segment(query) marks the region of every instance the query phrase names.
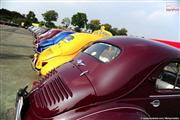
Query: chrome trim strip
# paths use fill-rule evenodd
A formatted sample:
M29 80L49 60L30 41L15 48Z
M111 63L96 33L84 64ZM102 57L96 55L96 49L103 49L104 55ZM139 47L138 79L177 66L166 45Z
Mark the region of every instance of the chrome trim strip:
M35 64L35 62L37 58L36 57L32 59L31 65L32 69L38 73L39 75L40 70L36 69Z
M146 114L147 117L150 117L150 115L145 111L139 108L133 107L118 107L114 108L110 108L102 110L92 113L89 114L79 118L76 120L81 120L91 116L94 115L105 112L113 110L129 109L136 110L143 112L145 114Z
M19 120L20 118L20 116L23 104L23 97L20 97L17 103L16 110L15 120Z
M88 70L87 70L83 72L79 75L82 76L89 72Z
M152 98L157 97L155 98L159 97L161 98L164 97L180 97L180 94L175 94L177 95L151 95L148 97Z

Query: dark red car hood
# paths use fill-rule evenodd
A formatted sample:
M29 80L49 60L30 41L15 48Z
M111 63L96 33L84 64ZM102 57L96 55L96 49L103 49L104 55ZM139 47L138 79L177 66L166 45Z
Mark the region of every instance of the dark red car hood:
M30 94L29 99L30 105L31 103L32 110L36 115L42 118L46 118L55 116L56 115L77 107L92 103L94 98L95 94L94 90L86 76L78 76L82 73L81 72L78 68L71 63L68 63L63 65L56 70L55 70L53 74L51 73L46 76L44 82L40 83L40 85Z

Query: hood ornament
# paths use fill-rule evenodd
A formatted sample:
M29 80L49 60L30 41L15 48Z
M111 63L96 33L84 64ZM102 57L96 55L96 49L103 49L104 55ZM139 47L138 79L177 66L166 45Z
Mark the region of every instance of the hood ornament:
M78 60L77 61L77 66L86 66L84 62L82 62L84 61L80 59Z

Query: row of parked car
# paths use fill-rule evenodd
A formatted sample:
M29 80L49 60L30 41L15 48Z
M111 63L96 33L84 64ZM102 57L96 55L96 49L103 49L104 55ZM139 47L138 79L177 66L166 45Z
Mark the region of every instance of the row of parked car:
M40 80L33 83L33 87L31 91L27 92L27 86L19 90L17 94L16 115L16 120L21 116L21 120L77 120L128 120L140 120L144 119L169 117L171 119L179 119L180 115L180 51L178 42L170 42L159 40L148 40L136 37L114 36L103 27L99 30L95 31L92 33L80 33L55 29L40 28L30 27L29 29L35 37L33 43L35 46L35 54L32 63L33 68L41 76Z
M113 35L111 33L107 31L102 27L101 30L94 31L93 33L78 33L71 31L65 31L58 29L52 29L45 33L39 36L35 35L37 34L33 35L38 37L32 42L35 44L36 48L36 53L32 62L32 65L34 69L35 70L42 76L44 76L54 69L63 64L69 61L73 58L83 49L87 46L100 39L103 38L108 37Z

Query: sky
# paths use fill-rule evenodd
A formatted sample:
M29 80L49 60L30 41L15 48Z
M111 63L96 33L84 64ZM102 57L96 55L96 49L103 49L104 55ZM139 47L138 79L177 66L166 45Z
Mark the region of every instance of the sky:
M19 13L23 14L27 14L30 10L34 12L39 21L43 20L42 14L49 10L55 10L59 15L58 22L57 20L56 25L60 25L63 18L67 17L71 18L73 14L75 14L78 12L82 12L86 13L89 21L93 19L100 19L102 24L107 23L111 24L112 27L121 28L126 28L128 31L128 35L148 38L152 38L163 39L173 41L180 41L180 11L179 13L180 0L123 0L67 0L1 0L0 8L4 8L9 10L21 12Z

